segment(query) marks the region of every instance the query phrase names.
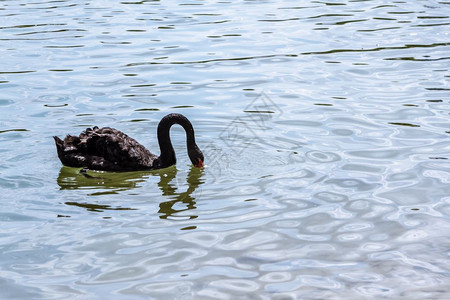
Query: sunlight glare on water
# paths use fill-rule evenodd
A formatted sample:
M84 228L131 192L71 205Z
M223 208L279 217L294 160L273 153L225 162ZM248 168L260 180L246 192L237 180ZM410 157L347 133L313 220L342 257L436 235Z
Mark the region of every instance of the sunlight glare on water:
M284 299L450 299L449 285L450 213L450 133L449 47L450 3L445 1L210 1L70 1L1 1L0 5L0 48L3 54L0 69L0 158L1 225L0 299ZM183 129L174 126L170 132L178 160L177 165L159 171L116 173L89 172L87 177L74 168L63 167L57 157L52 135L78 134L88 126L109 126L122 130L159 155L155 129L161 117L172 112L184 113L192 122L207 165L203 170L191 166L186 153Z

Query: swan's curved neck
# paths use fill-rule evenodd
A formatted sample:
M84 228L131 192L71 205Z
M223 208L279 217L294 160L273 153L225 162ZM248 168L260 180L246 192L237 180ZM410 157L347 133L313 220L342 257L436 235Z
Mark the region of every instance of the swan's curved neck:
M186 138L188 150L196 146L193 126L187 118L180 114L173 113L168 115L167 115L159 122L157 130L157 136L160 149L160 155L158 160L161 168L167 167L172 165L176 163L176 159L175 152L172 145L170 137L170 129L174 124L178 124L182 126L186 132Z

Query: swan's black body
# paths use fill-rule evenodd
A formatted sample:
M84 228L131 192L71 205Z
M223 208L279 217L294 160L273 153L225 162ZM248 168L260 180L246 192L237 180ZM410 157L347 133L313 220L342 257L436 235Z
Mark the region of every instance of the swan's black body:
M170 129L173 124L179 124L185 129L187 142L188 154L192 163L199 167L203 166L204 157L202 153L195 142L194 130L190 121L182 115L173 113L165 116L158 125L157 135L161 153L159 157L153 154L138 142L124 133L116 129L107 127L101 128L96 127L88 128L78 136L67 135L63 141L55 135L54 137L59 158L64 165L72 167L81 167L93 170L116 171L129 171L161 169L175 164L176 160L175 153L170 138Z

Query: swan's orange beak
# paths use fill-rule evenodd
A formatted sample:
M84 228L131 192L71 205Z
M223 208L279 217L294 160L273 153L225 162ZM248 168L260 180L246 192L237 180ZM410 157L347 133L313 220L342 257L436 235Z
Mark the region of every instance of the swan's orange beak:
M195 166L201 168L203 167L203 161L200 159L198 159L198 164Z

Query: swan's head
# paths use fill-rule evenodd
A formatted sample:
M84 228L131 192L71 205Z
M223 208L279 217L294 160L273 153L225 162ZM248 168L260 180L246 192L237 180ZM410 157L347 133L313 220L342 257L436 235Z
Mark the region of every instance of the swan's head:
M199 167L199 168L203 167L204 161L204 156L203 154L197 146L196 144L195 147L194 147L188 151L188 154L190 159L194 166Z

